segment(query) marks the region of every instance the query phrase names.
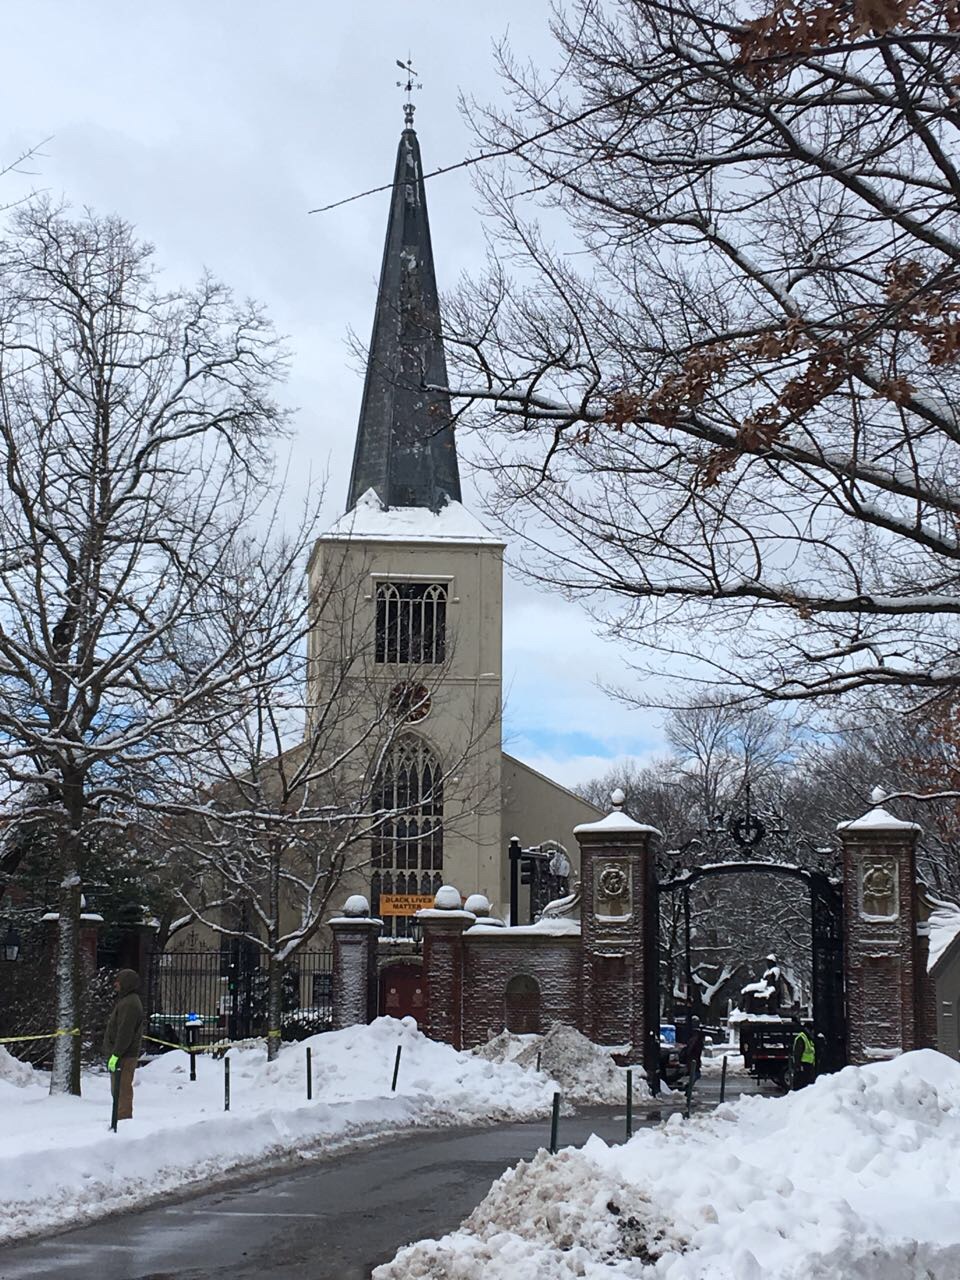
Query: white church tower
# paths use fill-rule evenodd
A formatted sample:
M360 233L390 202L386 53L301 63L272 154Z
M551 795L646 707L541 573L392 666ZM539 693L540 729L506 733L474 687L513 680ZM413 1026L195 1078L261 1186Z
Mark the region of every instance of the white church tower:
M552 837L574 849L573 826L598 815L591 805L502 752L502 580L504 543L462 506L460 483L420 152L408 102L398 152L346 512L317 544L309 568L311 589L318 598L331 591L312 634L310 665L314 687L335 668L338 651L356 683L358 699L385 707L411 706L409 723L380 767L384 782L381 808L405 806L405 816L386 828L371 847L369 869L343 889L367 895L374 914L384 916L386 936L407 937L414 910L443 883L454 884L465 897L480 892L492 902L495 914L506 915L509 900L508 839L517 834L525 845Z
M488 532L462 505L450 402L445 390L447 378L419 145L410 108L399 143L391 204L346 513L317 544L310 566L311 584L318 597L334 576L346 585L334 595L333 614L315 630L315 645L329 645L360 634L372 639L356 679L365 683L372 699L410 701L412 722L393 748L394 759L384 775L399 804L423 797L426 805L386 830L373 851L369 884L358 887L370 897L374 915L396 895L431 896L442 882L501 900L501 691L502 541ZM385 931L404 935L410 923L408 916L385 916ZM410 839L411 821L426 835Z

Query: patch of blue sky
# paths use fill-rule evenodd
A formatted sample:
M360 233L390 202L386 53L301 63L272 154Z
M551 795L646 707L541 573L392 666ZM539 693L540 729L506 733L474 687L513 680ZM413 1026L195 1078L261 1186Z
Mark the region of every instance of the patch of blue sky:
M655 739L637 735L599 735L581 730L560 731L542 727L522 727L511 724L508 719L504 726L504 747L509 752L519 754L524 750L531 750L538 755L548 755L558 759L581 757L609 758L613 760L626 756L647 756L661 744Z

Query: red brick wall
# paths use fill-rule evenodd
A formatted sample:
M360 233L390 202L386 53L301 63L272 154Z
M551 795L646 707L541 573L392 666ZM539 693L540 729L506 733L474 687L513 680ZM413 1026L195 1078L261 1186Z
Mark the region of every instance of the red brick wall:
M427 1011L425 1032L430 1038L449 1044L458 1049L463 1048L464 930L472 921L458 913L451 913L451 919L424 921L423 971L426 987Z
M332 985L334 1028L340 1028L371 1021L377 1010L377 941L379 934L379 922L359 921L330 921L333 938L333 956Z
M877 1051L911 1050L921 1044L917 1013L920 984L918 941L916 934L917 895L914 846L916 834L910 831L875 828L842 833L844 848L844 930L849 1062L864 1063L881 1056ZM864 919L860 901L860 864L875 858L894 858L900 911L894 920Z
M646 1024L649 1010L651 1028L658 1020L656 925L648 928L646 918L655 902L653 852L648 831L625 836L614 831L609 834L585 832L581 837L582 918L583 938L582 969L582 1031L598 1044L629 1043L628 1061L643 1062L649 1071L656 1069L659 1055L658 1041ZM632 912L620 921L601 917L595 913L595 883L605 866L613 864L630 870Z
M504 930L490 930L480 934L465 934L464 976L463 1043L465 1048L477 1047L505 1028L505 992L510 979L523 975L533 978L540 987L540 1031L545 1032L554 1020L580 1027L580 938L575 936L556 937L525 934L515 935Z

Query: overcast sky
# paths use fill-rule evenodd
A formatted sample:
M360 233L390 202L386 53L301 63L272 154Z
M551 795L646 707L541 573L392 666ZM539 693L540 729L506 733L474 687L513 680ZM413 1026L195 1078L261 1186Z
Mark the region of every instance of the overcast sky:
M0 161L48 138L30 176L6 181L4 197L33 185L78 205L121 214L157 247L157 260L177 282L190 283L205 266L240 292L262 300L293 350L293 371L286 394L298 410L290 461L294 487L327 481L330 522L343 508L362 386L361 375L347 347L348 330L366 340L370 328L389 196L380 194L326 214L307 215L312 208L391 180L402 116L396 59L411 56L422 78L415 121L427 170L456 161L472 150L468 128L457 112L458 92L487 101L499 96L491 44L508 31L515 51L554 65L547 0L411 1L169 0L148 6L117 0L33 0L3 6L4 73L0 85ZM626 755L645 758L660 748L660 716L621 708L598 689L596 681L622 682L623 656L595 635L581 611L509 578L504 618L505 748L566 784L588 779ZM483 263L483 231L469 177L460 172L430 182L428 200L440 290ZM465 475L465 503L477 506L471 480Z

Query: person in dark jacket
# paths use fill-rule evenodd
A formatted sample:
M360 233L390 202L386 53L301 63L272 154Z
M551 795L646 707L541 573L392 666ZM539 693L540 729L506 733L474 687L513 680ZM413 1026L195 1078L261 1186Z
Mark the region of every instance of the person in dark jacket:
M119 997L109 1017L103 1041L103 1051L108 1060L113 1089L119 1091L118 1119L130 1119L133 1114L133 1090L134 1074L139 1057L144 1026L144 1011L139 993L140 978L136 970L122 969L116 975L114 985Z
M701 1028L699 1018L693 1016L688 1023L689 1028L687 1040L680 1052L680 1061L687 1066L688 1071L693 1077L694 1081L699 1080L701 1073L701 1062L705 1039L704 1034Z

